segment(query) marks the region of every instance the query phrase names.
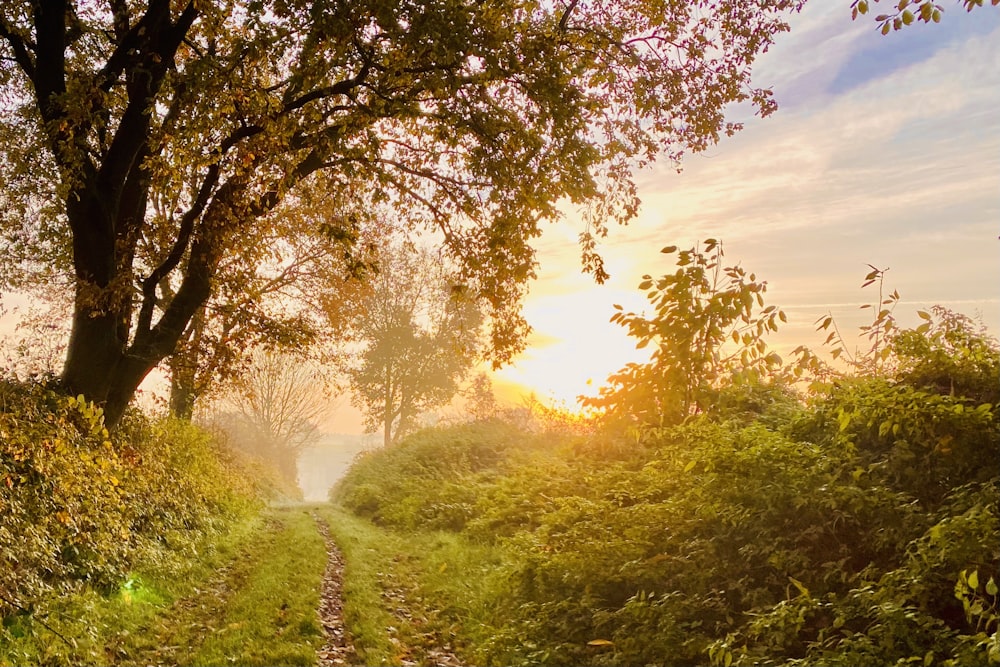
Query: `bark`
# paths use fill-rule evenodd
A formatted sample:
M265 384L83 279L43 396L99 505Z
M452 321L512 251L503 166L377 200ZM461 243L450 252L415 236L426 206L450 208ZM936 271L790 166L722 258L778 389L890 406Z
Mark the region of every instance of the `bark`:
M198 382L201 345L205 326L205 310L203 306L193 319L186 333L186 340L180 344L177 351L169 358L170 382L169 411L174 417L188 421L192 420L195 403L202 393L203 389Z
M193 418L194 406L199 394L196 387L196 370L191 367L191 355L185 351L176 353L170 357L169 365L170 371L170 390L168 407L171 416L188 422Z

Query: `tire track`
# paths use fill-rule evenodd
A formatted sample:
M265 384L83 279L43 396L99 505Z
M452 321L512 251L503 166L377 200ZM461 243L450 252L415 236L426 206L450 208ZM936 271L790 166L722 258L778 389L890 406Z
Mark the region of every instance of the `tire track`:
M358 658L344 623L342 594L344 559L330 535L327 524L317 513L313 512L313 517L325 542L328 559L321 586L319 615L326 637L324 644L317 652L317 667L334 667L358 664Z

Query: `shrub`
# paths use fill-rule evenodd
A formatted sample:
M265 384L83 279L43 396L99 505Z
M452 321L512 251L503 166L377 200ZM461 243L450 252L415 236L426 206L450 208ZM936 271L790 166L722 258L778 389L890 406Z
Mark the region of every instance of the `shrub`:
M188 424L172 421L152 422L135 412L113 436L104 428L102 411L80 397L66 397L41 384L4 379L0 381L0 594L0 618L13 613L28 613L49 596L86 586L108 592L124 581L137 555L190 545L192 538L256 507L259 490L246 470L238 468L204 433Z
M339 484L331 490L331 497L350 510L379 524L403 528L445 529L460 530L473 515L477 495L473 488L482 480L490 479L490 473L502 467L512 452L521 447L530 436L514 426L498 421L487 421L455 426L424 429L396 444L360 457Z

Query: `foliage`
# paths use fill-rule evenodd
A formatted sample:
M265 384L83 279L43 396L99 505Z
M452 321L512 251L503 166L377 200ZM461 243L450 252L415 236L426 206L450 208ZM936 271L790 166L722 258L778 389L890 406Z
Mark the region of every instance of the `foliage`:
M479 305L466 294L465 288L438 257L425 250L397 246L385 250L379 255L378 272L371 280L370 290L362 299L352 326L355 336L364 347L347 370L355 404L364 411L368 429L382 431L386 445L413 430L421 413L448 403L458 393L460 381L480 355L482 316Z
M892 30L897 31L912 24L916 21L926 23L939 23L942 17L943 7L932 0L892 0L893 6L888 13L878 14L874 18L882 35L886 35ZM852 19L856 19L860 15L866 15L873 8L868 2L876 4L881 0L854 0L851 5L852 11ZM985 0L960 0L967 13L983 6ZM996 6L1000 5L1000 0L990 0L991 5Z
M138 558L161 558L172 552L191 548L193 541L256 509L260 491L251 472L241 467L213 443L205 433L186 424L172 421L152 422L137 414L129 414L116 434L108 435L101 409L81 398L67 397L39 383L21 383L5 378L0 385L0 550L0 617L30 616L55 596L91 588L106 593L117 588Z
M10 169L2 225L13 250L0 275L63 272L75 277L73 330L62 376L69 388L105 405L114 426L142 378L175 349L196 312L211 297L225 262L270 236L272 212L302 187L313 183L362 217L374 205L389 205L401 230L431 227L439 231L470 285L492 310L492 342L499 360L508 359L522 342L526 326L516 310L534 268L532 246L542 220L558 219L557 201L573 201L589 213L585 263L602 280L606 275L591 245L609 221L626 221L638 211L631 167L704 149L741 126L724 118L728 105L746 101L764 115L776 108L769 91L750 84L751 63L786 27L784 15L802 5L794 0L764 0L751 9L729 2L599 4L501 1L487 6L457 2L238 2L226 7L198 2L113 2L107 9L71 1L43 11L26 0L15 1L0 9L0 95L11 110L0 124L0 150ZM167 279L177 287L168 293L160 288Z
M894 290L889 294L885 294L885 274L888 269L882 269L869 265L872 270L865 276L862 289L877 283L878 289L878 297L875 304L863 304L860 309L872 309L873 321L860 326L860 336L868 339L870 345L867 350L857 350L852 353L833 316L829 314L820 317L816 322L818 331L830 331L823 345L833 345L831 356L834 360L841 359L846 361L850 367L859 371L879 375L893 351L890 346L890 342L898 333L893 312L900 299L898 291ZM811 360L805 347L801 346L795 351ZM923 333L922 329L915 333Z
M647 274L638 289L648 290L647 297L655 310L652 316L624 312L619 305L610 320L626 327L640 349L650 344L655 346L648 363L632 363L610 377L598 396L583 399L584 405L604 410L614 416L647 425L677 424L691 414L703 413L712 400L714 390L731 375L738 373L745 381L780 364L780 357L767 353L763 337L766 332L777 330L777 320L785 321L785 314L773 306L763 307L766 283L737 265L724 268L722 244L714 239L707 239L704 245L679 252L677 260L678 271L655 280ZM670 245L660 252L672 255L678 249Z
M502 464L524 434L518 429L500 422L479 422L447 428L423 429L390 448L363 454L354 464L340 484L331 491L331 496L351 510L380 524L409 528L425 525L442 528L460 529L471 514L475 494L465 483L455 483L467 476L486 475Z
M422 434L362 459L337 490L335 498L357 514L399 531L453 531L459 544L491 546L489 580L450 614L468 660L477 664L716 664L720 665L993 664L1000 662L997 626L1000 525L1000 424L994 403L983 401L997 389L998 343L963 317L935 308L915 330L881 329L876 356L884 363L854 365L854 373L814 387L803 402L780 381L763 379L721 387L717 402L679 424L636 428L609 421L605 431L562 435L515 433L497 458L485 439L495 431L439 430Z
M992 380L1000 376L1000 358L996 340L989 337L982 326L975 323L968 317L935 305L929 312L917 311L924 323L912 330L902 331L892 342L897 367L896 374L899 380L913 386L939 394L967 397L977 404L988 403L994 406L1000 405L1000 385Z
M344 338L353 308L359 306L358 294L365 290L364 281L373 249L379 240L378 220L361 229L361 222L320 193L306 192L288 200L274 215L274 223L267 236L244 238L238 251L220 266L212 297L195 314L168 362L171 383L170 406L172 415L191 419L197 401L204 396L220 395L245 379L243 373L255 374L252 351L262 348L292 353L306 349L322 354ZM171 291L171 286L165 281L160 289Z

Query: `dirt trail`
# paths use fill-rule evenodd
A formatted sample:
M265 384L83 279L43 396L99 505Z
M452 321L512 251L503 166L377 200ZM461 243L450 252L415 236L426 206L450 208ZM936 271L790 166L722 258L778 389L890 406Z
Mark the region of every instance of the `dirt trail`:
M336 667L361 664L344 623L342 588L345 559L332 539L325 520L314 511L312 515L325 542L328 560L320 592L320 619L326 633L326 640L322 648L317 651L317 667ZM396 627L389 627L388 632L400 651L398 658L402 667L461 667L465 664L451 651L451 646L442 642L432 632L422 636L422 645L406 646L397 635ZM382 598L394 616L402 621L412 621L407 593L393 584L393 577L387 573L382 579Z
M360 664L344 624L343 611L342 586L344 561L342 554L331 538L326 522L315 513L312 513L318 529L324 539L328 558L320 593L320 619L326 635L326 642L317 652L317 667L327 667Z

